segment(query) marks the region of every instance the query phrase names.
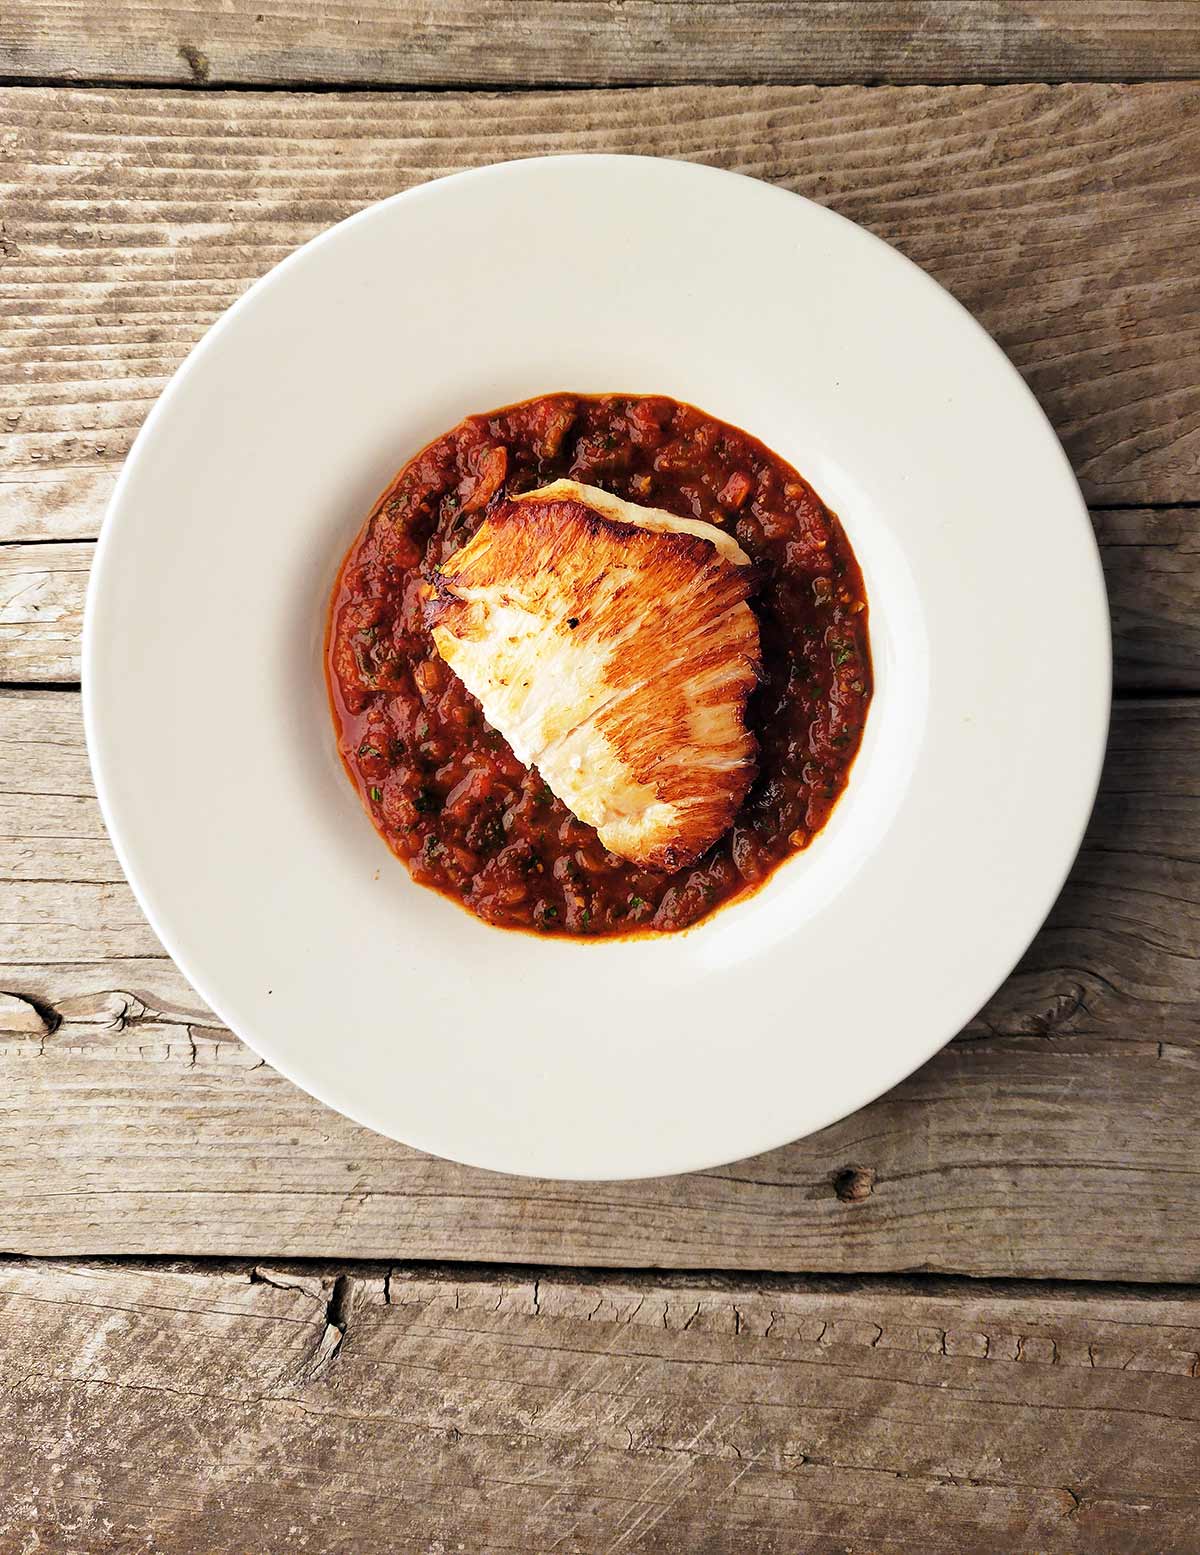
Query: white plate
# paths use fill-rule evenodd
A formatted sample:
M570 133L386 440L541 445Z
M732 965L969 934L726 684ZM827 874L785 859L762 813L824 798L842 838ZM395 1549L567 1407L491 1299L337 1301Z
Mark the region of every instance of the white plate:
M949 295L889 247L836 214L762 183L687 163L596 155L526 160L447 178L369 208L298 251L250 290L193 351L149 417L119 481L97 550L84 630L84 711L100 800L123 867L161 940L216 1013L275 1067L350 1118L439 1154L502 1170L582 1179L693 1170L768 1149L833 1122L895 1084L954 1034L1008 974L1059 892L1093 801L1107 729L1111 654L1105 596L1089 521L1067 461L1040 409L998 349ZM581 945L498 931L411 881L365 818L336 754L321 667L325 606L336 567L379 490L411 453L467 413L562 389L667 393L743 427L797 466L841 517L866 576L877 689L851 782L826 831L755 896L683 936Z

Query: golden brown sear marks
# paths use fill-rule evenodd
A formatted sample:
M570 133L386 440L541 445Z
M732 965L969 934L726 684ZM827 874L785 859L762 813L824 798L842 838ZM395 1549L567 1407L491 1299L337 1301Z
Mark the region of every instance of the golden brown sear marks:
M440 567L427 617L435 645L519 758L539 771L551 790L615 855L648 868L673 871L693 862L728 828L755 774L756 742L746 726L746 706L759 674L758 624L747 602L753 575L727 558L703 535L638 526L636 509L618 522L573 497L529 497L497 507L470 541Z

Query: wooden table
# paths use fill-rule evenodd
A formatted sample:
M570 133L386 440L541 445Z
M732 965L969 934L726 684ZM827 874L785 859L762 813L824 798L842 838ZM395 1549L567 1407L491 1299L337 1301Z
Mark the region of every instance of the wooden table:
M1195 0L808 0L464 0L458 4L261 0L166 10L123 0L11 0L0 15L0 829L0 1248L0 1551L60 1555L544 1551L1167 1555L1200 1551L1200 554L1200 7ZM79 630L88 565L105 501L137 425L187 350L246 285L310 235L372 200L465 165L563 149L647 151L745 170L829 204L896 244L958 295L1008 351L1058 428L1091 505L1112 592L1118 688L1110 756L1088 840L1059 904L1013 978L952 1045L893 1093L824 1133L767 1156L688 1178L595 1186L509 1180L438 1161L355 1128L274 1074L220 1027L165 956L125 885L97 814L79 722ZM142 760L155 762L153 710L148 708Z

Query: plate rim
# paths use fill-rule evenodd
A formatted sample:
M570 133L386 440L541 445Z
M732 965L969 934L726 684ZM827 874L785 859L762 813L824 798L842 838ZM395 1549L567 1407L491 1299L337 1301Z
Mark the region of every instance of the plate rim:
M393 206L416 203L449 185L488 180L537 163L664 163L681 176L749 184L779 200L799 200L821 219L855 231L919 278L919 284L947 299L1038 416L1073 490L1076 524L1090 568L1106 645L1093 668L1104 709L1081 772L1086 768L1087 805L1081 805L1062 864L1017 955L981 999L972 994L959 1001L959 1016L947 1032L938 1023L935 1036L908 1044L895 1064L878 1064L852 1108L835 1101L800 1131L768 1136L749 1153L758 1156L810 1137L867 1106L918 1070L947 1044L1008 979L1042 929L1073 868L1093 812L1106 754L1112 711L1112 624L1098 543L1078 480L1049 417L1008 356L963 303L903 252L840 212L767 180L733 170L680 158L616 152L566 152L508 159L448 173L374 201L314 235L257 278L215 319L173 372L136 434L107 503L96 543L86 592L81 652L81 697L86 745L99 808L117 858L140 909L170 959L221 1022L284 1077L319 1102L361 1126L422 1151L470 1167L522 1178L547 1179L543 1170L476 1158L456 1147L452 1155L406 1125L403 1137L370 1117L365 1109L328 1099L328 1091L297 1070L271 1037L264 1042L229 1019L211 992L208 975L192 964L191 952L166 931L129 856L114 810L98 742L97 600L103 590L107 559L125 496L139 462L189 375L262 293L315 250ZM642 1180L708 1170L748 1156L703 1151L627 1172L574 1170L547 1180L589 1182Z

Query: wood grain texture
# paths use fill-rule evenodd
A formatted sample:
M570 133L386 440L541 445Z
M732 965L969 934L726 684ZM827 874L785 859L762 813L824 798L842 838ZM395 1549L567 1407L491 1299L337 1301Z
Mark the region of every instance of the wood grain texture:
M476 0L348 4L335 0L228 0L221 6L152 7L137 0L10 0L0 18L0 75L12 78L61 78L215 86L227 84L598 85L698 82L983 82L1179 78L1200 75L1200 21L1191 0L844 0Z
M1092 516L1105 573L1113 631L1114 683L1118 690L1200 691L1200 510L1192 509L1093 511Z
M1020 968L957 1042L881 1101L819 1135L755 1160L684 1178L597 1186L530 1182L462 1169L373 1135L321 1107L260 1062L223 1029L161 953L112 857L95 807L73 694L9 693L0 696L0 991L0 1221L8 1250L45 1254L104 1252L451 1258L605 1265L847 1271L921 1268L989 1274L1184 1280L1200 1278L1200 1168L1194 1142L1200 1095L1200 761L1200 703L1159 700L1120 706L1096 816L1070 884Z
M1200 692L1200 509L1095 510L1092 516L1104 564L1113 615L1116 687L1122 691ZM3 544L4 529L0 526L0 681L72 684L80 676L80 632L93 544Z
M1191 1555L1200 1510L1200 1300L1195 1295L1011 1290L936 1282L860 1289L811 1283L477 1276L399 1268L369 1271L51 1266L0 1265L0 1546L94 1555L151 1547L159 1555L211 1555L212 1550L403 1551L645 1551L664 1555L883 1552L917 1555Z
M78 682L80 671L80 649L85 591L94 545L81 544L0 545L0 681L31 682Z
M94 536L115 471L146 411L190 346L249 283L322 228L380 197L458 168L542 152L623 150L702 160L771 180L831 206L890 240L950 288L1002 343L1050 414L1093 504L1163 504L1200 501L1200 295L1194 262L1200 230L1193 171L1200 156L1200 88L1194 85L974 88L688 88L524 94L332 95L11 89L0 93L0 320L0 515L6 539L78 540Z

